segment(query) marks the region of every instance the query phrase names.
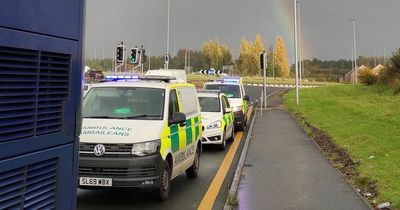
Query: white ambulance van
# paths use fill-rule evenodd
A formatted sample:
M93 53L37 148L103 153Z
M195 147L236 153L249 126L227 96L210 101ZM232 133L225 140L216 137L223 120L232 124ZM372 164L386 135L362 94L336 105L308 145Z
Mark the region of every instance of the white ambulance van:
M186 83L187 83L187 79L185 70L173 69L160 69L158 70L150 70L146 72L145 76L164 76L175 77L176 79L171 82Z
M83 123L80 137L79 178L79 187L92 189L113 187L118 188L137 188L152 189L156 196L162 201L168 198L170 187L170 181L185 171L188 177L198 177L201 151L202 125L199 103L194 85L183 83L171 83L176 78L166 77L141 78L125 76L109 76L105 82L91 85L83 101Z

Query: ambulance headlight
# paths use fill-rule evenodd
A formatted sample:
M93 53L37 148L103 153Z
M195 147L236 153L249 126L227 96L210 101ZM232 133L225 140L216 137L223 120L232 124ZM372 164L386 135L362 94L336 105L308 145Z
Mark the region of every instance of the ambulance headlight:
M141 156L145 156L154 154L158 152L160 147L160 140L154 140L156 141L152 141L146 142L133 144L132 151L131 150L132 155Z
M236 106L232 108L233 113L234 112L237 112L242 110L242 106Z
M221 121L217 121L210 123L207 127L207 129L220 128L222 125Z

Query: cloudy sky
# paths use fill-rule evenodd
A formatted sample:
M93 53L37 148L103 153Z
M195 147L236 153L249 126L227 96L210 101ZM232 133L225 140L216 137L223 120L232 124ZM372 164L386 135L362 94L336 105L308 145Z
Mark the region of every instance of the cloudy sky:
M223 43L229 45L235 55L238 55L241 36L252 40L256 34L260 33L267 48L272 45L277 34L285 38L289 59L293 62L294 47L293 40L293 0L170 0L171 4L170 50L171 54L181 48L201 49L202 43L206 40L216 37ZM301 22L304 58L336 59L341 58L350 59L353 36L351 18L356 18L357 28L357 54L366 56L383 55L385 50L387 55L395 49L400 48L400 0L301 0ZM152 54L161 55L166 52L167 14L167 0L87 0L86 17L86 57L111 57L116 44L122 40L128 48L143 45Z

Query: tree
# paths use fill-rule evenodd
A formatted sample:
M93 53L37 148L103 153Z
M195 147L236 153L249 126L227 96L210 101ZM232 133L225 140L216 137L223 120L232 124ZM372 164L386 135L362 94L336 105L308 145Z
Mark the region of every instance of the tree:
M273 65L274 49L274 47L272 46L270 46L267 52L267 76L271 76L270 77L274 76L273 67L274 63Z
M361 81L361 83L365 84L369 86L375 84L378 80L378 75L373 73L373 72L370 68L366 67L366 68L360 70L359 73L359 77Z
M275 46L275 57L274 55L275 63L275 69L276 75L284 78L288 78L290 74L289 64L288 61L286 48L285 43L283 37L279 36L276 37Z
M400 49L397 49L397 50L393 52L392 56L389 61L388 67L384 70L382 75L381 76L380 80L385 83L389 85L394 88L395 94L399 94L400 92Z
M229 65L233 62L232 59L232 55L228 46L226 45L222 45L224 46L221 46L223 56L222 59L222 65Z
M254 43L253 43L249 41L244 37L242 38L241 43L239 62L239 67L241 70L243 75L259 75L260 72L259 67L260 57L260 53L264 51L264 44L262 39L260 35L258 34L257 33Z
M244 37L241 40L240 50L240 54L238 62L239 70L240 68L240 73L243 75L247 75L251 73L251 59L252 47L252 43L249 41Z
M253 63L251 75L259 75L260 71L259 65L260 61L260 53L261 53L265 50L263 41L260 34L255 35L255 39L252 48L252 61Z
M208 67L212 68L221 69L223 64L222 63L224 54L223 53L222 45L219 42L217 38L210 40L205 42L203 45L202 51L207 61Z

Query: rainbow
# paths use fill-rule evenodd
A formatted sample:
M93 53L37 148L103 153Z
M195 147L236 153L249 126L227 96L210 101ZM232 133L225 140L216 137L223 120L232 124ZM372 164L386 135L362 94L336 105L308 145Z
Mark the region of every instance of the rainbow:
M292 53L292 56L288 55L290 57L294 58L294 51L293 47L294 45L294 41L293 34L294 36L293 13L293 0L273 0L272 3L275 12L279 22L280 27L281 27L279 31L281 31L284 33L280 35L283 36L285 40L286 46L288 53ZM302 40L303 54L303 58L310 58L312 55L311 51L308 44L307 38L305 35L304 31L302 31ZM302 28L304 29L306 24L302 19Z

